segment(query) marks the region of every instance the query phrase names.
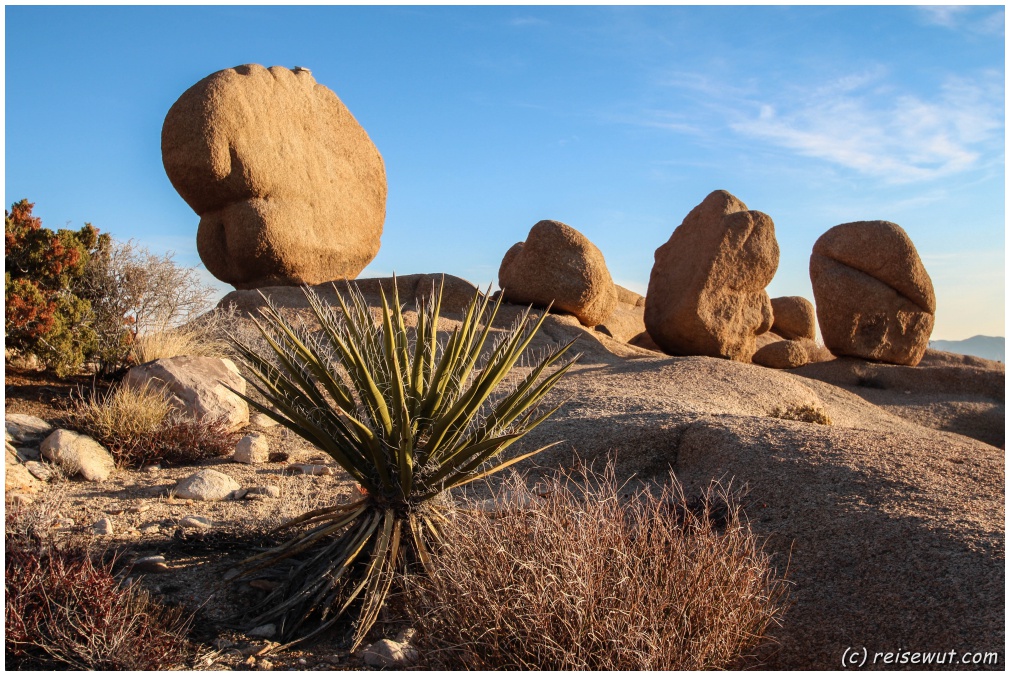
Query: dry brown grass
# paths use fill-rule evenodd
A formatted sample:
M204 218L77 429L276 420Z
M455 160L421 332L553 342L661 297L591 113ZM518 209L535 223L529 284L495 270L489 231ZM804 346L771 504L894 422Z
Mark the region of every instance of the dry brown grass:
M623 497L610 467L600 476L585 471L576 483L557 476L533 494L522 480L513 478L498 495L508 497L493 510L458 511L444 528L445 544L434 554L429 575L411 575L405 581L405 610L418 631L416 645L430 667L462 669L615 670L672 670L726 668L753 649L783 610L784 588L757 541L725 493L711 492L700 502L686 500L674 478L656 494L642 491Z
M156 463L165 463L174 465L191 464L206 458L223 456L233 451L238 435L229 431L223 421L195 420L173 409L160 388L147 383L142 388L136 388L119 385L103 396L95 392L76 401L67 412L71 426L92 437L108 449L119 466L139 466Z

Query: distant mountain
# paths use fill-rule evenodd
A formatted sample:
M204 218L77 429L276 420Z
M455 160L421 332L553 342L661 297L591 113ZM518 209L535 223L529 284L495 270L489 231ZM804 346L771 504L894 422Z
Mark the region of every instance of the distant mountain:
M1005 338L978 335L968 339L957 341L950 341L938 340L929 342L929 347L932 349L973 356L1004 362L1005 358Z

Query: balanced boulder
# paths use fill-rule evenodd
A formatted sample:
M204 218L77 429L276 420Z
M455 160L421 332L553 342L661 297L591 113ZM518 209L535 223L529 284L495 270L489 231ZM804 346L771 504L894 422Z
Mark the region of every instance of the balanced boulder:
M583 325L593 327L602 323L611 315L617 303L617 292L600 250L583 235L572 227L558 221L542 220L533 226L526 240L511 247L505 255L499 270L499 282L504 300L517 304L529 304L544 307L553 302L553 308L576 316Z
M756 349L755 336L769 330L772 324L772 308L765 289L777 270L779 253L772 219L764 213L748 210L745 204L726 191L712 192L689 213L667 242L656 251L645 302L645 324L652 339L669 354L720 357L749 362Z
M817 320L814 305L805 298L797 296L771 298L771 303L774 317L771 331L786 339L794 339L805 338L811 340L816 339Z
M166 393L171 404L176 408L199 420L220 420L230 429L234 430L247 424L249 420L248 406L244 400L228 388L244 393L246 385L236 366L231 360L210 357L178 356L153 361L130 368L124 380L124 385L135 388L157 387Z
M274 285L315 284L332 280L356 277L378 252L384 219L387 188L383 160L367 134L335 94L316 82L308 70L250 64L215 72L188 89L169 110L162 129L162 156L168 177L181 196L201 218L197 235L198 252L208 271L241 290Z
M900 226L886 221L863 221L834 226L815 242L810 262L810 272L820 329L825 345L832 353L909 366L918 364L926 350L934 322L935 296L931 281L910 238Z

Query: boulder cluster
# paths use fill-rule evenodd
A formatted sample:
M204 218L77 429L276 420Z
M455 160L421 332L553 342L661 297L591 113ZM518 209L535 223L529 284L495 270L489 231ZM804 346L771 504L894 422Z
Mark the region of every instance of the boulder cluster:
M794 368L840 355L905 365L916 365L925 353L936 305L931 282L906 232L886 220L849 223L830 228L815 244L809 267L817 307L802 297L769 298L766 288L777 271L780 255L771 216L749 208L730 193L719 189L706 197L656 251L645 299L614 284L600 249L575 228L555 220L542 220L505 253L498 274L505 301L567 313L613 339L675 355L719 357L777 368ZM252 64L215 72L186 91L169 110L162 131L163 163L173 186L201 218L197 237L200 256L212 274L240 289L317 283L355 278L377 253L385 214L386 182L383 161L367 134L333 92L316 82L306 68L265 67ZM824 346L815 341L819 324Z
M540 221L523 241L508 250L498 273L505 301L547 307L574 315L582 324L621 341L675 355L719 357L786 370L844 355L914 367L924 354L932 328L935 303L931 282L908 235L897 225L883 221L851 223L833 227L816 242L809 267L817 306L798 295L771 299L765 290L778 269L779 251L771 217L748 206L728 192L719 189L691 210L666 243L657 249L645 298L613 284L601 251L576 229L556 221ZM817 343L818 324L825 343Z

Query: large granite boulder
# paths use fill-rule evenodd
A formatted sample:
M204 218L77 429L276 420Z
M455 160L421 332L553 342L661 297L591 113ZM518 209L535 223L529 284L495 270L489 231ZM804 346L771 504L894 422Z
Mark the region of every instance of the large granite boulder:
M749 362L756 349L755 336L769 330L772 324L772 308L765 289L777 270L779 253L772 219L764 213L748 210L745 204L726 191L719 190L712 193L689 213L667 242L656 251L645 303L645 324L652 339L668 354L720 357Z
M330 280L356 277L378 252L384 219L387 188L383 159L363 129L333 91L317 83L307 69L267 68L252 63L216 72L189 88L168 111L162 130L162 159L172 185L201 218L197 235L198 252L210 273L241 290L274 285L316 284Z
M499 271L499 282L505 301L517 304L529 304L545 307L553 301L553 309L567 312L576 316L583 325L593 327L602 323L610 316L617 304L617 292L600 250L583 235L572 227L558 221L542 220L533 226L526 240L511 247L503 258Z
M843 224L831 228L816 241L810 261L810 272L819 324L825 345L833 354L850 356L896 364L914 366L920 361L927 348L934 322L935 296L931 281L910 238L900 226L886 221L864 221Z
M209 357L179 356L153 361L130 368L124 380L124 385L136 388L151 386L159 388L167 393L170 404L197 419L220 420L230 429L235 430L249 423L249 408L244 400L228 388L244 393L247 385L232 360Z

